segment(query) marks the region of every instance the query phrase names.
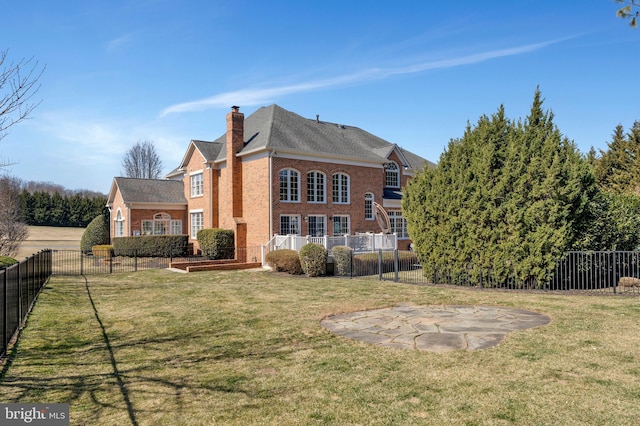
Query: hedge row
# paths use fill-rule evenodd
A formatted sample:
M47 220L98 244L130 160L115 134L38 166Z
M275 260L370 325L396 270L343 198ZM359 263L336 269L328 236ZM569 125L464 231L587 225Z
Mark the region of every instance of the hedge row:
M133 255L145 257L179 257L186 256L188 251L188 235L142 235L144 236L122 237L117 237L112 239L114 255L119 256L133 256Z

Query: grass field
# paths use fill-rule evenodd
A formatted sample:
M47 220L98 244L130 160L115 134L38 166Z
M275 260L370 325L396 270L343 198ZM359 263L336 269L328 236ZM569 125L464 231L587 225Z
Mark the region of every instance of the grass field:
M410 285L364 279L306 278L257 271L178 274L163 270L109 276L53 277L42 293L15 350L0 379L0 402L69 402L71 407L71 424L94 425L449 425L636 425L640 423L640 308L637 298L499 292ZM430 353L378 347L332 335L319 324L322 318L333 313L392 306L403 301L418 304L456 304L493 305L526 308L550 315L554 319L548 326L516 332L495 348L473 352Z
M85 228L61 227L29 226L29 236L22 244L19 250L18 255L14 258L21 260L25 257L47 248L54 249L61 249L80 250L80 241Z

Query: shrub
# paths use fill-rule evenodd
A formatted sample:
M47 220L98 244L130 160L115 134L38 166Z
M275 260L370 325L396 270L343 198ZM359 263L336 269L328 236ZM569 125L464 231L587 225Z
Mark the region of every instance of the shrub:
M265 259L268 265L278 272L287 272L293 275L298 275L303 273L298 252L294 250L284 249L268 252Z
M113 250L113 246L111 245L97 245L92 247L92 252L93 256L100 257L111 258L111 255Z
M336 276L350 276L351 272L352 248L345 246L336 246L332 248L331 252L334 262L334 272Z
M89 254L91 251L93 246L100 245L109 244L109 225L104 215L99 215L91 221L85 230L81 238L80 246L82 253Z
M6 268L17 263L19 262L15 259L7 256L0 256L0 268Z
M144 236L122 237L113 238L114 255L119 256L128 256L157 257L178 257L185 256L187 252L188 242L188 235L142 235Z
M310 243L303 246L299 255L303 272L310 277L314 277L324 275L326 271L327 251L322 245L314 243Z
M232 259L235 257L234 240L234 231L225 229L215 228L210 229L203 229L197 232L197 238L203 256L212 259Z

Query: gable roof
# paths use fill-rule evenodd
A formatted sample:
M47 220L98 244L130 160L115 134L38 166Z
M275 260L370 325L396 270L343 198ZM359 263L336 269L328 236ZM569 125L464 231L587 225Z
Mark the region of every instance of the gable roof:
M226 150L224 149L225 143L203 141L199 140L191 140L191 141L179 166L173 171L172 170L173 175L167 175L167 177L177 175L177 171L181 171L184 166L188 164L193 154L196 150L199 151L203 158L205 163L214 162L220 158L224 159Z
M370 162L384 162L388 156L398 146L357 127L305 118L274 104L267 107L261 107L249 116L245 118L244 125L245 146L239 154L245 155L264 150L339 158ZM213 142L221 148L216 160L224 160L226 153L226 133ZM410 168L421 169L426 160L411 152ZM401 154L405 154L409 151L400 149Z
M357 127L305 118L274 104L269 106L260 108L244 119L244 130L245 146L238 154L242 156L267 150L284 153L316 156L382 164L387 161L390 154L395 151L408 168L420 171L424 165L434 166L434 164L419 156ZM226 132L214 141L192 140L178 169L187 164L196 149L201 153L207 163L226 161Z
M108 204L113 203L115 195L118 190L123 198L124 203L142 203L165 204L177 204L186 205L187 201L184 194L184 187L182 181L174 180L148 179L144 179L121 177L115 177L108 198Z

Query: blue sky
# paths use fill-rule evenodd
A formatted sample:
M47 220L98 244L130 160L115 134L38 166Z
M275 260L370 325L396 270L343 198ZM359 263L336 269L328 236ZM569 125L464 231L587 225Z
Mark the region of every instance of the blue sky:
M0 158L16 163L4 171L26 181L50 181L72 189L88 189L107 193L113 177L121 175L121 161L127 150L139 140L153 140L167 172L178 165L191 139L214 140L225 132L225 116L231 105L239 105L245 114L274 103L303 116L361 128L435 162L451 139L461 137L467 123L492 113L503 103L510 119L526 117L537 86L561 131L585 153L592 147L604 149L618 123L629 129L640 116L637 82L640 32L614 16L618 6L613 0L433 1L272 1L68 0L33 0L3 8L0 49L9 49L9 60L33 57L46 67L37 97L43 101L27 121L14 126L0 144Z

